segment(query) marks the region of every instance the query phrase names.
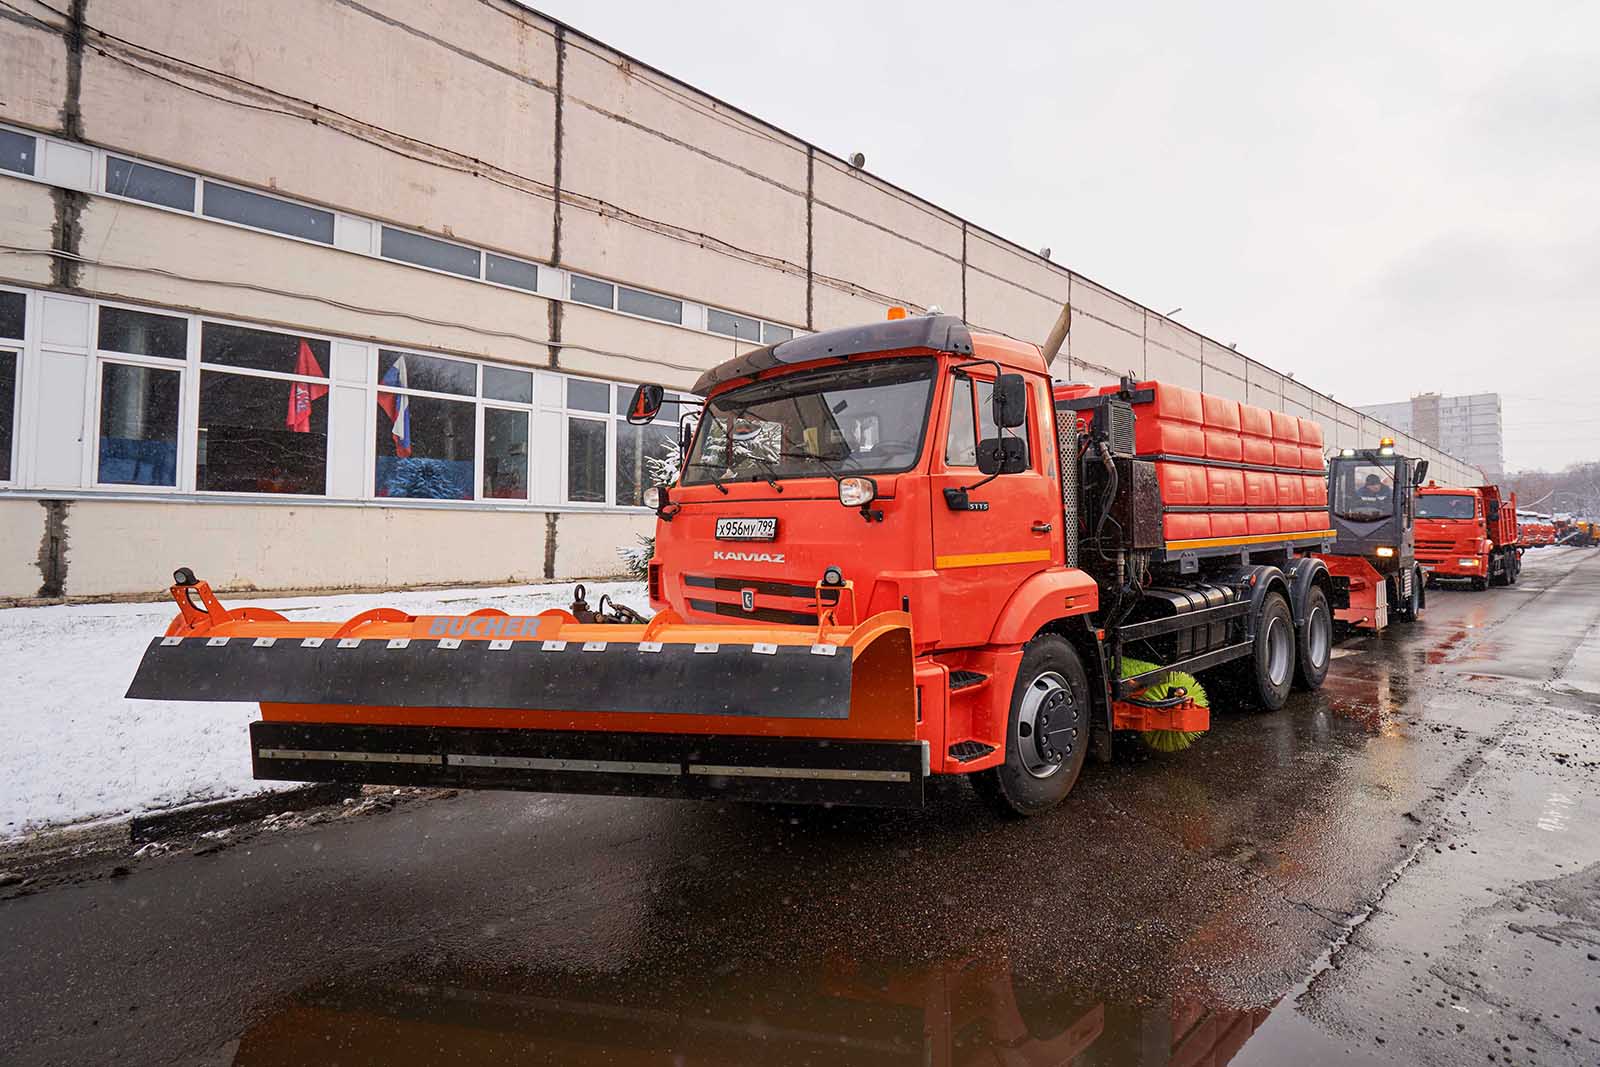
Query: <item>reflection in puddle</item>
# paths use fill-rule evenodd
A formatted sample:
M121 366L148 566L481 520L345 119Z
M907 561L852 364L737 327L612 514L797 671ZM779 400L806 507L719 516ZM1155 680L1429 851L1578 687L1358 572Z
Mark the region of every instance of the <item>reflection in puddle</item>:
M1226 1065L1265 1020L1270 1007L1238 1012L1170 998L1139 1007L1110 1006L1090 994L1036 987L1017 977L1004 950L992 949L918 970L870 970L846 961L828 961L819 973L644 976L622 973L601 976L428 974L401 981L361 980L316 987L295 995L243 1035L234 1063L240 1065L320 1063L363 1064L508 1062L558 1064L787 1064L892 1065L1063 1064Z

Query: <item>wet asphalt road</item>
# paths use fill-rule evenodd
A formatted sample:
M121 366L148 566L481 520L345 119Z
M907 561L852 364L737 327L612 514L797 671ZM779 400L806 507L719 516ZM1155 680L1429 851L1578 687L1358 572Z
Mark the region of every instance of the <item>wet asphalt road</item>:
M1063 809L1025 824L994 821L960 782L946 783L920 813L798 811L676 802L481 794L400 803L391 810L276 830L239 830L217 852L113 857L78 881L0 902L0 1062L902 1064L1600 1063L1600 550L1548 549L1530 554L1518 586L1481 593L1435 589L1422 624L1341 643L1326 687L1269 716L1219 713L1206 740L1176 756L1129 750L1113 766L1091 767Z

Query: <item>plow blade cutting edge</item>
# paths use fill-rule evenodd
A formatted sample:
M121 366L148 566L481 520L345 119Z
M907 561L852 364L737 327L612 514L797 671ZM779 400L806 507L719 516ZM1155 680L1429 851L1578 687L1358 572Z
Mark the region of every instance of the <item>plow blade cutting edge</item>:
M565 611L518 617L490 610L464 616L415 616L380 608L342 623L297 622L262 608L225 609L203 583L172 587L182 614L148 648L126 695L140 699L260 702L263 719L251 728L256 778L700 797L712 796L899 806L919 804L928 763L926 744L916 739L916 704L909 616L888 611L854 626L691 625L669 611L644 624L582 623Z

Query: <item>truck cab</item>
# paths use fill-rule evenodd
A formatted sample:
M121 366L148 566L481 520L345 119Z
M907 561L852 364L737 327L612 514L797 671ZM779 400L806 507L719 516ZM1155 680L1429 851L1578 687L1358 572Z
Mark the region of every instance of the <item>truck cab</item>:
M681 479L668 489L648 580L653 608L673 610L690 622L737 620L804 624L817 622L816 584L849 585L843 608L861 618L887 610L909 610L919 622L913 635L918 651L971 648L1000 640L1017 627L1011 604L1031 585L1049 586L1063 607L1094 610L1095 583L1065 566L1063 516L1048 373L1035 346L969 331L954 317L920 315L861 330L862 352L834 332L791 341L707 372L693 387L709 400L683 455ZM997 418L995 380L1004 376L1014 413L1005 427Z
M1502 503L1499 486L1489 485L1465 488L1442 487L1431 482L1418 493L1418 557L1431 582L1462 579L1478 592L1492 585L1514 585L1520 573L1519 531L1515 513L1515 493L1509 503Z
M1426 474L1429 462L1397 454L1392 438L1383 438L1375 449L1344 449L1330 460L1328 472L1329 521L1337 536L1333 551L1323 557L1340 583L1345 606L1335 609L1340 621L1360 628L1382 630L1392 613L1401 621L1415 621L1424 607L1424 575L1415 558L1415 515L1417 486Z

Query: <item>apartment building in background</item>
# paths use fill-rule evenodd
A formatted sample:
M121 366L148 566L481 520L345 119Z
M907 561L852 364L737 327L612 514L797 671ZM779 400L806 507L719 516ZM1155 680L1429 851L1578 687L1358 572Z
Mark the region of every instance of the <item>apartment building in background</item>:
M1359 412L1392 426L1481 470L1490 482L1498 481L1504 474L1504 443L1502 402L1498 392L1451 396L1428 392L1412 397L1409 401L1357 407Z
M704 368L794 334L882 318L889 305L940 306L980 328L1039 341L1069 299L1076 325L1054 371L1062 378L1108 381L1132 371L1321 420L1331 447L1372 441L1384 428L1321 393L667 74L509 0L295 0L221 6L196 0L70 5L11 0L0 20L0 597L142 595L163 588L174 565L188 565L221 588L292 589L532 580L617 573L617 548L653 527L641 501L649 457L671 447L674 416L641 430L623 420L623 400L640 380L686 390ZM1096 208L1063 187L1062 218ZM1455 460L1416 444L1447 480ZM940 159L961 150L939 134Z

